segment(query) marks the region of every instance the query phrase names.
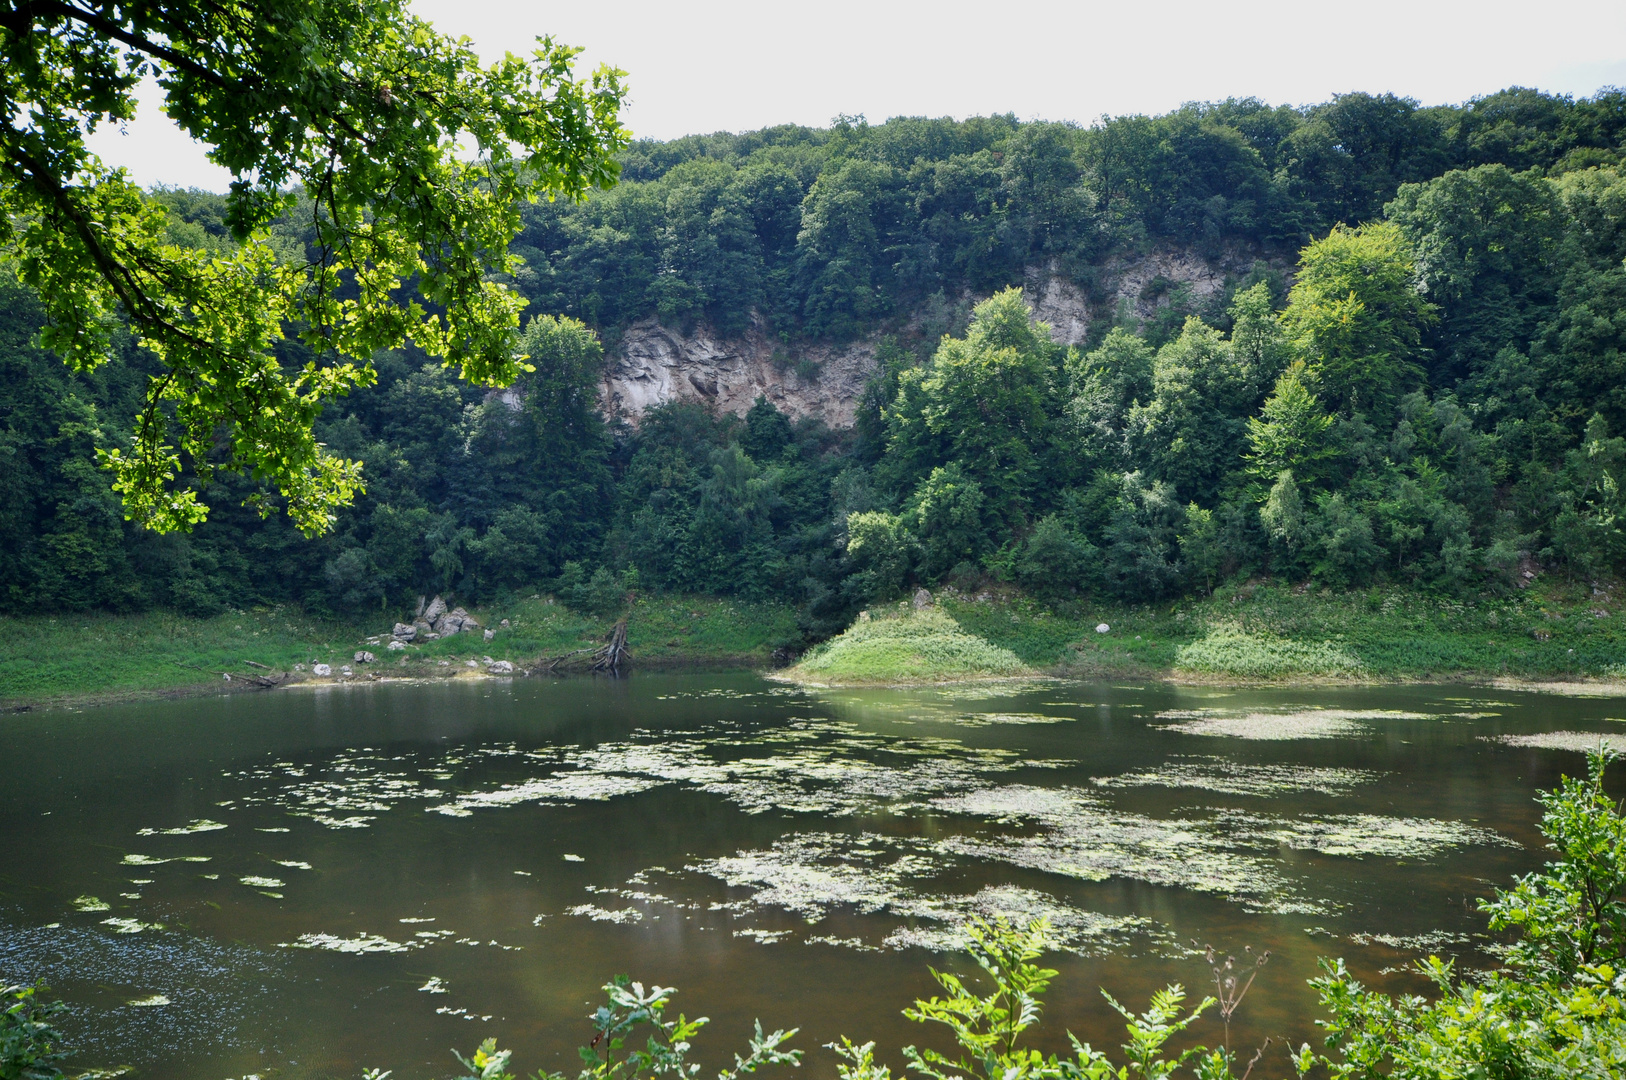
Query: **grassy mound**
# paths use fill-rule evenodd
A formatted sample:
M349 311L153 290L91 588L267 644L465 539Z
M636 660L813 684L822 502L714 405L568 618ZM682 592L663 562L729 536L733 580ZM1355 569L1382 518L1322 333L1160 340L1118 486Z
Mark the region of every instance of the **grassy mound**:
M1277 678L1299 676L1354 677L1363 673L1363 666L1358 658L1333 642L1306 642L1257 635L1230 628L1216 628L1200 639L1180 647L1176 652L1175 667L1190 671L1246 678Z
M1014 677L1034 674L1013 652L966 633L952 617L934 607L925 611L862 619L837 637L823 644L783 675L791 680L829 684L896 684Z

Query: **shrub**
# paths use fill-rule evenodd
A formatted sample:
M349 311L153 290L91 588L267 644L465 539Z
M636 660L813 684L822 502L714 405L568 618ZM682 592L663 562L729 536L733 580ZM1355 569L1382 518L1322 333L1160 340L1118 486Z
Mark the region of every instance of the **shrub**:
M1305 642L1254 635L1232 628L1217 628L1177 651L1175 666L1189 670L1254 678L1272 678L1297 675L1354 676L1364 667L1358 658L1332 642Z

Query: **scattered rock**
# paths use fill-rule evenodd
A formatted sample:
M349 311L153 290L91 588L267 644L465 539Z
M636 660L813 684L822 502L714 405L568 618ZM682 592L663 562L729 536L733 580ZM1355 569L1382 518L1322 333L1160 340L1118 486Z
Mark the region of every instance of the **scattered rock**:
M349 676L353 674L352 668L349 666L343 666L341 669L341 674L345 676Z
M472 669L478 669L479 663L473 659L465 661L465 666Z
M426 598L420 595L417 599L414 615L415 619L422 617L426 606Z
M353 662L358 664L365 663L374 663L376 658L374 653L367 651L357 651L353 657Z
M411 641L418 635L418 626L406 623L396 623L393 628L392 635L397 641Z
M397 651L407 649L407 644L401 640L392 640L387 644L386 648L392 651Z
M513 674L515 670L514 666L511 662L504 660L500 660L487 663L487 671L492 674L497 675L509 675Z
M490 629L485 629L483 635L483 640L487 642L492 641L496 635L494 630Z
M1104 622L1099 624L1095 627L1095 631L1099 634L1104 634L1110 632L1110 625Z
M506 619L501 620L500 625L505 628L510 627L510 620Z
M293 666L293 670L297 672L303 672L305 669L305 665L301 663L297 663Z
M857 621L861 623L870 621L870 614L868 610L861 610L857 616Z
M331 665L319 663L312 666L312 673L319 677L328 677L332 675Z
M419 613L420 618L431 625L448 610L444 600L439 596L435 596L428 606Z
M223 673L223 681L228 682L232 680L230 673Z
M932 607L934 602L931 593L923 587L917 590L912 599L912 603L914 610L919 611Z

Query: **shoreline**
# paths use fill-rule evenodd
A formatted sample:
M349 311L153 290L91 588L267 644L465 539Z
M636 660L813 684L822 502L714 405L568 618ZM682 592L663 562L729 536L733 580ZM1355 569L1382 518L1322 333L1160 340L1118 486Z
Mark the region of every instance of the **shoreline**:
M1273 689L1362 688L1416 685L1455 685L1569 697L1626 698L1626 681L1611 679L1519 679L1497 674L1459 671L1419 675L1358 678L1296 676L1273 679L1243 678L1188 671L1071 673L1065 670L1040 671L1024 676L825 683L788 679L763 666L758 657L665 657L643 662L633 660L620 676L588 672L544 672L521 670L507 675L467 669L448 671L317 677L302 672L282 673L287 676L270 687L245 680L187 684L164 688L115 688L38 701L10 701L0 707L0 716L27 716L32 714L251 693L400 684L425 684L448 680L481 681L513 681L542 678L623 678L645 673L751 672L778 684L816 690L928 689L1033 682L1094 683L1127 679L1178 686L1268 690Z

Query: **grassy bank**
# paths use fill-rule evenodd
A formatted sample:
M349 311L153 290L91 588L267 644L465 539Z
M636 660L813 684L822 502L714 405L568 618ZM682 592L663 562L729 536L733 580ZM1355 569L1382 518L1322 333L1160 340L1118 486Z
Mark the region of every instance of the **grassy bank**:
M796 682L848 685L926 683L1014 677L1036 673L1008 649L965 632L953 618L937 607L917 612L902 604L899 609L880 608L866 613L848 630L811 651L804 659L783 674Z
M1080 604L1053 610L1019 594L992 590L973 597L944 591L938 602L964 632L1036 669L1082 678L1181 678L1249 681L1288 678L1351 680L1425 679L1526 680L1626 679L1626 605L1617 606L1615 591L1543 577L1506 597L1462 600L1396 589L1344 594L1307 592L1263 582L1219 589L1212 597L1154 605ZM292 609L261 609L196 620L161 612L126 615L88 614L0 618L0 707L10 708L185 693L222 687L224 672L240 678L322 661L338 669L360 649L373 650L379 661L357 672L414 676L441 674L487 656L522 666L601 644L615 617L582 615L539 596L473 612L497 636L461 635L394 653L366 640L388 634L392 615L354 622L326 622ZM769 666L776 651L798 639L793 607L712 597L641 597L630 611L629 644L635 664L647 667L699 664ZM942 672L904 672L919 650L870 632L843 654L857 682L951 678L977 674L946 653ZM815 665L831 663L829 647L803 661L812 680Z
M1212 597L1153 605L1084 605L1062 614L1015 595L944 596L941 603L967 631L1008 649L1029 664L1080 677L1177 677L1229 679L1316 678L1368 680L1450 678L1545 680L1608 679L1626 676L1626 605L1617 605L1614 588L1595 591L1589 585L1539 578L1530 587L1502 597L1465 600L1394 588L1342 594L1305 591L1264 582L1220 589Z
M149 697L225 688L224 674L232 674L237 686L268 668L288 672L297 664L328 663L336 672L361 649L375 653L376 664L355 667L358 672L398 676L442 675L472 659L508 660L520 667L601 644L616 618L578 614L540 596L471 612L497 635L488 643L480 633L458 635L393 653L383 647L393 621L392 614L351 622L324 621L287 607L249 610L198 620L158 611L126 615L84 614L0 618L0 709ZM641 598L630 611L628 644L638 662L646 666L697 664L769 665L774 650L795 639L794 609L784 605L759 605L706 597Z

